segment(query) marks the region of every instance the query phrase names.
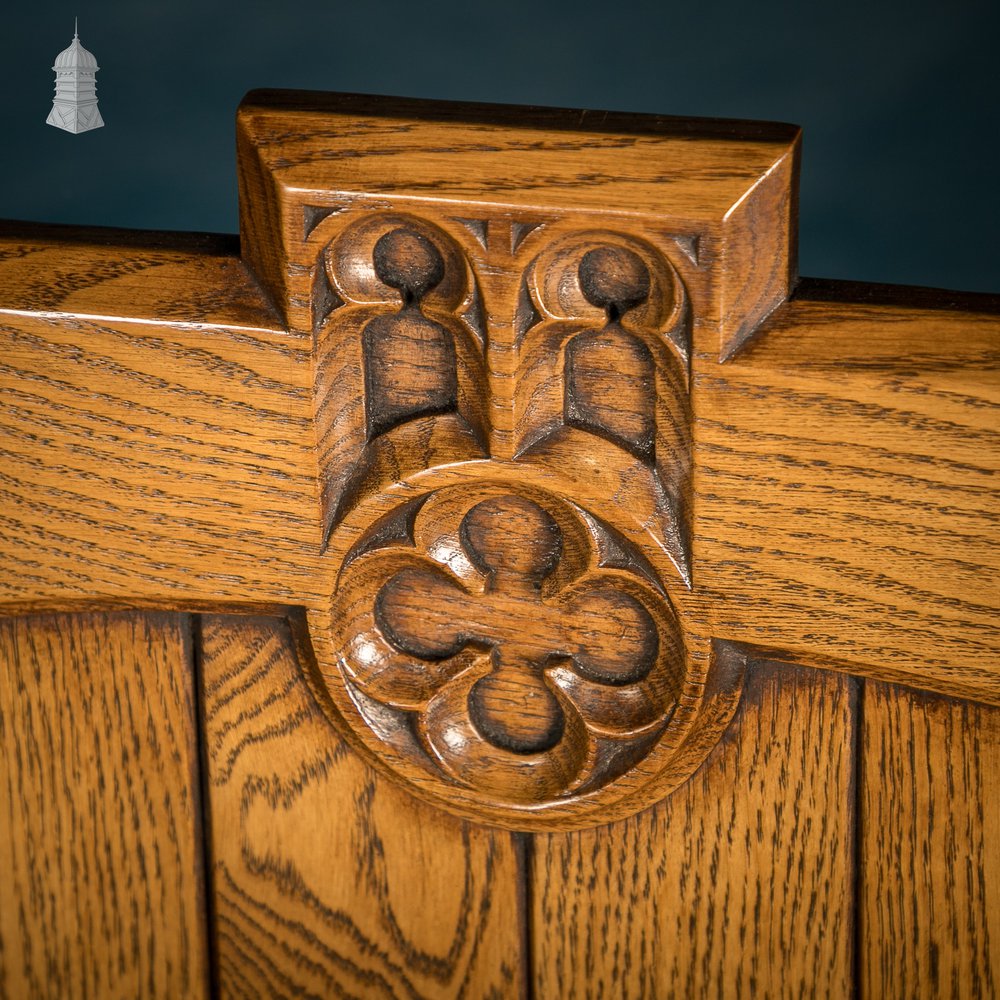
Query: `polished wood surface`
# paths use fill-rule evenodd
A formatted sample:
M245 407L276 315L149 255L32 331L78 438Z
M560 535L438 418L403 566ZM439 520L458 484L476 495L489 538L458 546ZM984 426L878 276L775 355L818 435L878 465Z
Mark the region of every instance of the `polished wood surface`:
M866 683L864 697L864 733L860 771L861 878L859 884L860 988L865 996L951 997L992 997L1000 991L1000 709L931 696L882 684Z
M750 667L741 707L719 744L693 779L653 808L621 823L572 834L538 835L533 849L532 877L535 995L539 997L651 997L848 996L851 990L854 919L852 886L854 877L852 775L857 718L855 680L832 673L756 663Z
M516 995L521 979L517 857L511 835L469 825L417 802L366 766L336 733L311 696L300 671L291 630L282 620L209 615L200 622L200 653L204 678L208 795L212 827L212 875L219 996L498 997Z
M793 210L797 184L799 130L792 125L619 114L589 111L412 101L356 95L255 91L246 96L237 117L241 194L241 231L247 243L244 255L291 326L306 326L310 296L300 293L307 272L290 267L306 234L348 205L422 204L474 223L474 230L486 232L483 209L488 206L516 227L507 245L535 226L568 217L588 220L616 219L628 229L644 220L660 222L691 258L714 261L721 277L709 316L715 349L731 351L787 293L795 271Z
M460 798L478 813L517 828L550 827L555 819L590 823L636 807L621 800L626 794L642 803L654 795L651 779L674 785L690 773L692 746L699 743L704 753L721 732L738 696L742 656L721 650L705 678L719 690L692 693L684 675L685 650L677 619L648 564L606 528L548 493L494 483L448 488L403 511L413 520L381 522L348 555L338 585L335 643L344 661L345 685L335 696L345 719L357 710L362 738L370 726L374 752L393 751L402 770L425 767L455 804Z
M220 325L238 329L279 329L276 315L260 290L252 274L240 258L238 238L211 234L135 231L116 229L84 229L66 226L0 221L0 264L3 270L3 312L11 314L71 315L99 320L111 317L157 325L211 327ZM128 308L110 308L115 301Z
M208 997L208 965L200 801L190 618L184 615L123 613L114 615L42 615L0 620L0 997L21 1000L98 997Z
M839 661L855 672L1000 704L997 650L1000 559L996 478L1000 462L1000 382L1000 298L831 282L805 282L793 298L773 314L742 353L727 364L701 372L704 394L695 432L696 504L703 530L694 544L704 583L726 594L727 619L716 634L749 639L801 662Z
M32 917L0 899L0 977L7 995L61 995L68 980L143 996L168 983L174 995L332 995L374 996L995 995L999 965L995 706L1000 706L997 498L1000 299L796 278L797 129L787 126L258 92L238 112L241 238L0 225L0 612L5 618L0 710L7 773L49 775L30 795L8 784L7 871ZM115 951L124 920L97 920L93 946L34 931L46 913L119 913L118 897L86 879L78 851L107 855L126 876L129 953ZM141 730L111 792L77 737L114 752L129 730L99 728L92 689ZM141 767L143 789L176 788L127 831L117 796ZM90 849L63 820L87 801L89 828L119 831ZM133 871L153 850L160 866L152 888ZM170 892L185 916L161 932ZM167 737L171 738L169 764L147 758ZM67 788L52 765L80 774Z
M0 244L4 472L8 479L0 581L7 610L119 603L175 606L296 604L324 609L331 572L322 550L324 481L311 430L325 403L312 371L312 271L288 260L294 300L303 302L302 323L286 330L228 243L197 238L165 249L144 249L123 234L5 225ZM995 469L995 357L1000 328L996 300L974 296L958 311L947 297L913 299L911 306L859 300L854 287L804 285L727 365L709 357L718 346L718 305L705 290L707 248L696 266L682 249L670 253L694 305L692 390L693 490L691 536L709 625L715 635L804 659L994 701L997 694L992 486L988 475ZM251 101L244 117L271 155L309 135L310 116L293 115L279 136L280 108L264 113ZM609 482L588 486L602 470L587 465L574 484L606 508ZM264 237L262 215L244 235L245 253ZM310 249L337 216L318 214ZM265 197L246 180L247 213ZM497 297L487 282L511 279L486 272L482 294ZM57 280L38 277L57 256ZM746 539L776 532L773 546ZM535 482L541 473L525 467L517 474ZM490 416L495 438L506 418ZM761 600L761 583L781 600ZM500 358L495 380L510 379Z

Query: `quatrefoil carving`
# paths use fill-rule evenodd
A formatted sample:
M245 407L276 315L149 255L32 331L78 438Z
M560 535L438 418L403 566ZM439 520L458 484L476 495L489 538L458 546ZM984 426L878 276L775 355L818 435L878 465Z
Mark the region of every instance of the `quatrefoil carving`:
M686 666L677 622L649 564L606 526L572 504L534 489L531 496L496 488L442 490L374 528L349 557L339 587L344 628L342 671L358 707L374 730L399 745L402 731L412 735L412 752L428 770L497 802L536 803L583 794L608 784L644 757L662 736L680 696Z

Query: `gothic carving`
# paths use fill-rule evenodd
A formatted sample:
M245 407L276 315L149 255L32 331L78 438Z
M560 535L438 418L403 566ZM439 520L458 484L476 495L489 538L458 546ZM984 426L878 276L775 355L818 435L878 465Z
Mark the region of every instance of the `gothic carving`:
M491 803L542 803L590 793L607 785L646 756L665 731L681 696L686 670L684 646L674 612L648 562L609 527L572 504L539 490L487 484L441 490L403 507L370 529L348 556L338 586L334 617L341 625L342 673L361 718L377 736L405 749L411 760L445 781L471 790Z
M457 361L454 341L445 326L421 313L421 300L444 278L444 262L435 245L416 230L399 228L385 233L376 241L372 255L375 273L380 281L400 292L401 304L398 312L379 315L367 322L362 331L367 441L372 441L394 428L419 417L456 412L458 399Z
M329 553L340 566L329 627L340 672L324 678L342 717L381 759L449 802L458 796L492 810L573 809L596 796L623 797L623 785L662 781L674 743L684 741L692 712L675 721L678 705L697 703L705 681L704 648L691 660L668 592L690 582L687 517L690 474L689 363L691 316L685 284L652 238L546 218L419 214L353 204L325 213L309 233L318 248L311 303L316 341L316 414Z
M626 492L633 511L652 526L684 579L689 577L688 516L691 460L688 376L690 317L685 289L666 258L644 241L610 232L572 233L548 248L530 264L524 280L520 316L532 318L522 329L517 402L518 456L554 468L587 467L578 460L584 452L597 452L608 493Z
M473 274L462 252L442 230L422 220L392 213L362 216L325 249L314 289L314 313L317 341L317 429L324 482L324 521L328 531L366 490L440 462L480 458L486 454L487 398L483 333L474 323L481 311Z

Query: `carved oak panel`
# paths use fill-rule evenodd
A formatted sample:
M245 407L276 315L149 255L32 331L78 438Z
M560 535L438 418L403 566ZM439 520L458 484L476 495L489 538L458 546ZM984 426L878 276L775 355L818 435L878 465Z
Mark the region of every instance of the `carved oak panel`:
M537 489L508 493L509 484L485 483L439 490L405 506L366 533L349 555L338 586L344 676L358 712L372 729L391 742L401 732L428 770L500 802L538 803L602 788L644 757L663 734L681 696L686 660L677 620L649 563L607 525L570 503Z
M373 760L446 809L518 828L605 822L655 799L698 765L720 734L740 692L743 656L727 643L713 643L709 595L694 587L692 516L694 434L692 396L698 359L732 351L787 292L792 131L781 129L732 142L692 135L708 172L686 180L682 168L693 148L650 119L621 119L622 132L595 137L576 122L493 118L460 126L416 108L416 118L350 119L278 161L259 146L255 109L240 118L247 211L243 215L253 267L289 326L311 340L319 564L326 593L307 605L302 645L311 651L313 689L330 716ZM401 173L391 167L399 136L413 152ZM760 238L774 251L766 265L749 251Z
M0 704L9 823L0 823L13 904L0 906L0 992L118 981L171 982L146 961L166 955L185 992L472 996L560 993L716 996L721 982L748 994L974 995L996 984L1000 747L995 463L998 302L981 296L794 280L795 130L787 127L276 94L251 96L240 113L241 240L8 225L0 235L2 467L0 586L5 615L93 608L183 609L166 661L134 629L148 613L11 620ZM125 801L105 779L176 746L166 827L146 795ZM146 904L185 886L186 930L172 908ZM59 859L86 874L81 909ZM116 864L91 866L86 843L107 846ZM110 917L81 937L87 911ZM509 838L489 823L537 834Z
M322 214L305 207L306 248L313 248L309 313L316 342L316 412L326 556L336 573L329 620L309 619L324 696L369 751L451 807L518 826L582 819L634 808L657 788L679 780L674 756L701 708L713 658L704 635L687 638L670 594L683 602L691 581L689 525L691 462L690 383L693 313L690 295L675 258L698 280L692 245L651 227L608 225L588 217L515 218L495 210L470 219L416 201L355 198ZM707 749L726 719L697 732ZM730 699L738 693L738 670L729 663Z

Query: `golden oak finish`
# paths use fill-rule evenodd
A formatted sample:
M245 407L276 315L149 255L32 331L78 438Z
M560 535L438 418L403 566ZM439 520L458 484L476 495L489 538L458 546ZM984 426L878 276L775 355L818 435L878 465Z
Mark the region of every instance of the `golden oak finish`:
M862 832L859 925L861 989L865 996L952 997L992 997L1000 990L1000 710L876 683L865 683L859 824Z
M652 809L617 824L572 834L537 835L532 866L535 996L586 998L807 996L842 997L851 993L853 935L853 806L851 794L856 717L855 680L837 674L768 664L750 665L743 701L724 738L692 779Z
M686 779L714 744L731 717L740 693L744 656L725 646L714 648L704 671L692 677L677 619L649 562L609 527L546 492L521 486L515 496L506 483L475 482L435 492L378 521L347 555L337 585L333 633L312 632L325 692L356 739L447 807L518 829L589 825L634 811ZM342 685L327 681L323 665L339 658L345 676Z
M238 238L208 234L147 232L113 229L84 230L58 225L0 222L0 265L3 277L3 313L100 318L115 317L152 324L278 330L277 318L239 254ZM111 309L112 302L128 307Z
M935 691L1000 703L998 576L1000 569L996 477L1000 464L1000 381L996 378L1000 344L1000 301L992 296L925 292L833 282L810 282L769 320L744 351L726 365L703 367L696 376L695 475L697 522L695 561L702 582L721 596L715 635L783 651L783 656L820 665L833 662L853 672L891 680L904 678Z
M331 572L316 545L323 536L321 462L313 452L313 409L324 384L312 372L312 291L304 264L288 264L303 325L283 332L236 259L204 241L155 253L120 234L51 235L59 256L58 278L39 294L39 263L53 258L42 229L6 226L1 264L3 467L8 493L0 585L8 609L80 604L296 604L323 609ZM943 300L889 308L858 302L851 290L804 288L801 295L776 313L746 352L725 366L696 354L693 381L696 501L692 509L699 592L707 594L713 633L795 656L981 698L997 699L996 634L987 621L995 608L988 483L994 436L989 421L996 390L992 365L1000 330L995 304L982 297L962 315ZM713 259L713 241L693 243L689 226L671 257L692 299L694 341L706 330L708 355L716 341L718 305L705 288L705 265ZM243 117L271 156L286 143L307 142L317 112L261 111L259 97ZM694 166L677 208L690 214L700 184L709 209L732 194ZM261 157L246 151L246 212L261 213L271 197L250 184ZM734 157L751 156L747 184L760 155L778 155L773 134L764 140L738 140ZM573 488L607 497L615 482L587 465ZM321 205L308 218L313 245L337 216ZM256 214L244 237L247 253L267 237ZM496 299L502 275L491 262L482 291ZM718 129L702 143L717 157L727 142ZM919 378L906 361L911 344L925 361ZM702 148L682 131L674 155ZM863 359L869 345L885 359L876 372ZM953 410L944 421L919 414L940 404ZM928 506L921 493L926 483L943 501ZM880 541L897 536L901 511L905 545ZM510 380L501 355L494 381ZM761 582L781 599L759 600ZM538 482L541 473L522 469L516 473ZM490 418L499 435L504 418Z
M238 112L241 239L0 226L0 614L134 607L204 614L9 618L0 641L0 768L46 776L38 789L8 784L7 871L34 924L0 896L0 975L39 996L120 976L131 996L168 983L174 995L218 995L549 996L995 994L1000 967L996 710L1000 702L997 500L1000 304L996 298L795 279L798 130L785 126L256 91ZM121 923L96 922L93 948L35 932L44 915L128 912L139 946L107 966ZM117 781L152 795L147 815L128 828L98 758L78 754L80 733L113 755L134 748ZM202 750L204 844L211 875L203 906L194 748ZM83 865L104 849L126 878L105 891ZM91 849L62 818L86 802L88 830L113 830ZM88 712L95 694L134 715L123 730ZM144 878L151 843L164 885ZM185 917L163 917L173 892ZM80 777L67 788L53 766Z
M186 302L213 301L213 322L183 322L173 318L147 319L132 289L122 298L116 273L100 262L108 249L96 233L61 250L59 288L88 287L82 316L51 301L44 312L24 311L21 288L37 246L34 238L14 241L0 265L0 289L14 288L14 305L0 308L0 434L0 466L4 479L4 542L0 556L0 598L8 608L103 606L134 603L167 606L204 601L250 604L287 603L303 586L309 592L318 527L303 517L316 504L311 435L310 357L306 344L278 327L245 327L244 290L225 276L237 265L206 275L203 253L193 250L182 265ZM161 294L154 266L146 282L153 301ZM118 253L131 262L133 250L126 242ZM228 316L231 325L218 325L218 313Z
M464 823L418 803L364 765L339 737L311 697L303 679L288 625L278 620L205 615L201 628L201 654L204 683L218 972L221 996L497 997L515 995L521 979L516 860L511 836Z
M48 615L0 619L0 997L22 1000L31 998L207 996L208 978L192 660L190 619L185 615L132 614Z
M616 219L628 230L640 220L655 221L683 245L685 254L696 260L715 259L724 279L708 314L716 350L732 350L787 293L795 275L793 203L797 190L798 128L788 125L550 109L418 101L340 94L255 91L247 95L237 116L241 195L241 231L247 242L246 258L292 327L307 328L309 296L303 287L307 271L286 265L299 260L298 247L317 225L350 205L418 204L478 223L484 233L482 210L487 205L519 227L565 218ZM517 229L507 243L518 243Z

